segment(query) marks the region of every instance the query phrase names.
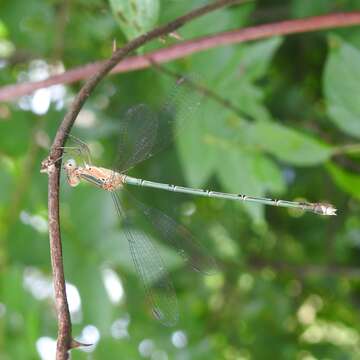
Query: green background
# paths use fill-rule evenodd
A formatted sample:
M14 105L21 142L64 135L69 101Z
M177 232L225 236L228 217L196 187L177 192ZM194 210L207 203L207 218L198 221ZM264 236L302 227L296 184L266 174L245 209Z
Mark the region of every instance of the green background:
M144 300L144 294L131 263L125 238L109 195L86 184L72 190L62 176L60 209L66 280L80 296L81 304L73 314L73 336L87 342L86 330L98 335L98 343L87 352L72 350L72 359L141 359L145 355L152 359L360 359L360 272L359 268L360 226L360 142L360 27L351 28L300 34L213 49L167 64L168 69L184 74L197 74L202 84L241 109L240 115L206 97L202 100L200 112L188 117L172 146L136 167L130 174L150 180L238 193L287 199L332 202L338 209L338 216L329 218L284 209L198 198L148 189L131 189L136 198L169 214L189 229L220 266L213 277L191 272L164 240L154 239L166 263L178 297L180 318L176 327L167 328L152 319ZM51 293L51 272L47 226L47 177L38 171L68 106L82 84L52 88L0 105L0 359L39 359L41 342L56 338L57 320ZM0 2L0 85L40 79L62 67L67 69L110 57L113 38L118 47L142 32L184 13L205 1L138 1L137 12L123 0L24 1L17 0ZM157 109L175 84L173 79L153 69L106 77L87 102L72 132L89 144L95 164L114 167L121 123L125 110L142 101ZM360 9L360 0L296 0L288 1L264 0L215 12L185 26L178 33L185 39L261 23ZM124 293L120 303L112 303L103 280L109 272L121 280ZM140 49L139 53L177 43L173 38L164 43L156 40ZM50 100L49 109L35 110L38 99L43 103ZM178 125L182 105L181 101L173 116Z

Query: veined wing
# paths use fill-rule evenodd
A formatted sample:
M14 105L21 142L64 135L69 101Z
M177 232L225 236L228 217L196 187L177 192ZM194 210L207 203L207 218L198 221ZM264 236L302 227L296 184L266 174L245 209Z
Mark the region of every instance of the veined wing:
M145 104L141 104L134 107L129 110L122 121L119 148L118 152L119 158L115 165L120 172L125 172L133 167L137 164L149 158L169 146L177 135L188 121L199 121L198 112L201 103L202 93L193 85L199 82L200 76L191 75L180 77L165 100L159 112L155 113Z
M118 153L118 158L116 162L117 168L122 172L127 170L151 156L151 150L153 149L157 135L158 127L159 123L156 114L152 112L146 104L139 104L129 109L126 114L123 120L122 120Z
M162 259L158 251L155 247L150 238L144 233L135 233L125 224L124 229L129 245L131 255L136 271L145 290L147 299L150 304L154 316L163 324L167 326L172 326L176 324L178 320L178 307L176 295L171 281ZM119 216L127 222L128 220L121 205L118 195L115 192L111 192L112 198Z
M158 233L163 239L171 244L177 251L180 256L187 262L188 262L193 269L207 275L214 274L218 270L216 262L208 252L194 237L188 229L157 209L149 207L132 197L131 198L132 203L142 211Z

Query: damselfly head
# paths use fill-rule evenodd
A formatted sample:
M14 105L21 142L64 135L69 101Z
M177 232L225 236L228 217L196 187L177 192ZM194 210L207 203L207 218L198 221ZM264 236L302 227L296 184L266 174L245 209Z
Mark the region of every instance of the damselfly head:
M63 170L70 171L75 169L77 165L75 160L73 159L68 159L64 164L63 168L65 169Z
M69 185L73 187L77 186L80 182L80 180L77 170L76 172L77 168L76 161L73 159L69 159L64 163L63 167L66 172Z

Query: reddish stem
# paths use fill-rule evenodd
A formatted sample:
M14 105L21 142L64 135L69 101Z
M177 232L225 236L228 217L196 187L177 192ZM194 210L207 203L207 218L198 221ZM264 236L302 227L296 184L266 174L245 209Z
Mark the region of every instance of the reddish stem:
M348 13L338 13L308 18L291 20L245 28L204 37L191 40L141 56L135 56L126 58L122 62L112 69L111 73L127 72L142 69L150 66L149 57L157 63L163 63L182 58L194 53L203 51L220 46L262 39L277 35L284 35L351 26L360 25L360 12L350 12ZM104 64L104 62L97 62L70 70L58 75L52 76L45 80L6 86L0 88L0 101L7 101L23 95L31 93L38 89L58 84L69 84L87 78L98 71Z

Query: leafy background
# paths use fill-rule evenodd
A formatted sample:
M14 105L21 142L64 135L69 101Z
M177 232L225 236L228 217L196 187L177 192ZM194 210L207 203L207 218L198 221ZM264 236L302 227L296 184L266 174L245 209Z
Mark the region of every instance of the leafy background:
M132 173L139 177L178 184L262 196L332 202L340 209L338 217L328 218L282 209L189 197L158 191L133 189L137 198L170 214L189 228L219 264L218 274L207 277L190 273L165 242L155 239L171 274L180 306L180 321L174 328L163 327L150 317L144 301L144 296L129 259L126 243L109 196L87 185L72 189L62 180L61 211L65 268L75 337L97 344L86 351L72 351L72 359L270 359L360 359L359 295L360 197L359 155L360 120L360 29L354 28L324 31L213 49L166 65L177 73L198 73L202 83L241 109L242 116L205 97L200 115L187 122L172 147L140 165ZM57 327L51 288L51 272L47 231L47 178L39 173L39 165L71 100L81 86L77 84L43 89L10 103L0 103L0 359L51 359ZM59 71L110 57L113 38L119 46L149 28L179 15L205 1L140 1L137 13L122 0L24 1L0 2L0 83L4 85L29 80L37 80ZM165 99L174 80L152 69L107 77L89 99L73 131L88 143L96 163L112 166L116 155L119 125L127 108L144 101L156 107ZM185 39L234 28L266 22L359 9L359 0L296 0L288 1L263 1L222 10L193 22L178 32ZM164 43L155 41L138 52L163 47ZM110 296L117 289L121 292L117 300ZM108 290L109 279L113 279L112 292ZM165 46L177 41L167 38Z

